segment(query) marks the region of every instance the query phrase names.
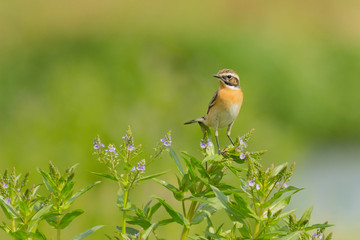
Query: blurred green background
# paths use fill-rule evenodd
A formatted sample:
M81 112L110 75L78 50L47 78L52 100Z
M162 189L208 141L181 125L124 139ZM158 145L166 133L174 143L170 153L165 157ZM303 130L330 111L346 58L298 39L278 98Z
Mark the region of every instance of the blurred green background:
M170 129L173 134L173 147L178 151L185 150L200 156L199 143L201 132L196 125L184 126L183 122L203 115L218 83L211 75L223 68L231 68L238 72L245 97L243 107L231 133L240 136L252 128L256 129L255 139L249 144L252 150L269 149L263 164L297 161L297 166L292 184L307 188L295 198L293 206L302 211L314 203L314 222L329 220L337 225L333 229L336 239L353 239L360 223L358 203L360 199L359 183L360 155L360 18L358 1L300 1L296 2L258 1L86 1L0 1L0 170L16 166L21 173L30 170L33 181L40 181L36 167L46 168L49 159L63 169L78 162L77 187L81 187L99 179L90 173L102 167L91 154L93 138L99 133L104 142L120 143L128 124L132 126L136 143L142 143L147 155L158 140ZM121 220L115 204L116 186L108 181L104 181L78 201L75 207L84 207L85 213L64 231L64 239L68 239L94 225L103 224L108 225L87 239L104 239L104 233L111 233ZM154 194L171 199L165 190L153 182L148 182L136 190L132 200L142 205ZM152 166L149 172L174 169L174 165L166 153L162 159ZM165 239L177 239L180 228L174 224L161 230ZM225 131L221 131L220 144L228 144ZM163 178L174 182L174 171ZM1 231L0 239L8 239Z

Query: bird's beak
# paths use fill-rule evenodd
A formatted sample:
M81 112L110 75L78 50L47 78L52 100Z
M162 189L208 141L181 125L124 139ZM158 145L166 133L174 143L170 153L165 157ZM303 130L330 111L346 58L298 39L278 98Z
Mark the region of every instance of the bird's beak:
M220 79L222 78L219 76L220 75L215 74L212 76Z

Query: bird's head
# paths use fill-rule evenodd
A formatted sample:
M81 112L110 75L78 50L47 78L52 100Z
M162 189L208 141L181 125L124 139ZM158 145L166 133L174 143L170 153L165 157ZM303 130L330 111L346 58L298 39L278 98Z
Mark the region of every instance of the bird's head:
M240 88L240 80L238 74L234 71L230 69L223 69L213 76L220 79L220 84L222 83L228 86L236 88Z

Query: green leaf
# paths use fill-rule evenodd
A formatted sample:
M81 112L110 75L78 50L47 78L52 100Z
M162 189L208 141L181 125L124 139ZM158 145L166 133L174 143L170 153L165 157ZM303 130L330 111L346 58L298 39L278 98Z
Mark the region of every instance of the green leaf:
M165 219L160 221L159 221L158 225L161 226L163 226L171 223L175 221L172 219Z
M152 206L147 214L147 217L151 219L153 214L159 209L161 205L160 203L157 203Z
M23 201L19 201L18 204L18 208L20 212L21 217L22 216L26 216L30 215L29 212L30 214L30 210L28 204Z
M14 219L18 218L21 219L21 217L16 210L11 204L6 204L6 203L5 199L1 196L0 197L0 201L1 203L3 208L5 208L8 214L11 215L11 218L16 218Z
M210 175L209 177L208 173L204 167L202 166L201 161L200 161L194 157L190 155L185 152L181 152L189 158L193 166L195 166L203 178L210 178Z
M153 230L157 228L158 224L159 223L153 223L145 232L142 236L141 239L144 240L148 239L149 236Z
M126 235L137 235L139 232L139 230L129 227L126 227ZM118 226L116 227L119 232L122 233L122 227Z
M151 222L148 221L144 219L139 218L139 217L132 216L128 216L126 217L133 220L129 220L126 222L132 225L137 225L143 228L143 229L147 229L151 226Z
M316 224L303 228L307 231L315 229L327 228L335 225L327 224Z
M213 186L211 186L211 187L215 194L218 199L219 199L226 211L228 213L232 216L235 217L236 220L241 221L242 221L243 216L239 216L234 210L231 206L232 204L226 195L222 193L219 189Z
M166 182L165 181L154 178L153 180L157 182L172 192L173 192L174 197L178 200L182 200L184 195L184 193L174 186L173 185Z
M60 222L59 228L62 229L63 229L69 225L75 218L84 213L85 212L81 209L78 209L71 212L67 213L63 216L63 217Z
M282 231L276 231L274 232L270 232L262 235L257 238L260 239L265 240L272 239L275 237L283 236L288 234L288 232Z
M13 214L10 212L9 212L7 208L5 208L2 201L0 201L0 205L5 215L8 219L12 219L13 218ZM1 228L1 224L0 226Z
M223 159L224 158L223 155L217 154L213 154L215 155L210 155L205 157L202 162L202 164L206 163L207 162L221 162Z
M76 193L74 194L68 202L71 204L79 197L83 194L88 191L93 187L98 184L102 182L100 181L96 181L98 182L94 182L94 183L87 186Z
M275 167L271 172L271 176L273 177L278 175L280 172L284 171L284 169L286 169L288 164L287 162L285 163Z
M66 182L66 184L65 185L61 191L61 195L64 200L68 200L71 196L73 187L75 183L73 182Z
M280 201L277 202L268 209L270 209L272 213L274 213L280 210L280 209L284 209L289 203L291 199L291 196L289 196L285 198Z
M303 214L300 220L299 219L298 224L300 227L305 220L310 220L311 215L313 210L313 206L312 206L306 210Z
M175 210L167 203L162 199L158 197L153 197L156 199L163 205L166 211L167 211L174 221L184 226L185 226L189 227L190 225L187 219L184 218L180 213Z
M50 175L39 168L38 169L38 170L41 175L43 179L43 181L46 187L50 192L55 193L58 191L58 188L55 183L50 176Z
M267 201L261 205L263 209L269 206L274 202L280 198L283 194L290 191L294 191L288 196L290 196L302 190L303 190L303 188L299 188L301 189L291 186L288 187L283 189L277 192Z
M37 229L38 225L41 220L45 219L44 217L49 213L52 211L52 206L54 205L47 205L42 208L37 212L34 215L29 223L28 231L31 232L35 231Z
M276 219L276 221L278 221L286 217L288 217L288 216L296 211L296 209L292 209L294 210L288 210L290 211L283 212L280 214L279 215Z
M184 161L187 167L187 169L186 174L190 174L188 175L190 176L192 181L197 181L198 179L198 177L194 169L194 167L188 159L182 156L182 158Z
M184 198L184 200L188 200L191 201L205 203L209 204L212 202L208 200L203 198L195 197L187 197L189 198Z
M298 240L301 233L301 231L295 231L297 232L293 232L283 237L279 238L279 240Z
M109 174L103 173L90 172L93 174L101 177L103 177L117 182L117 179L113 176Z
M77 163L75 164L69 168L69 172L72 173L73 173L75 169L80 163Z
M9 234L11 236L15 239L27 239L29 238L28 234L24 231L19 230L19 231L14 232L10 231Z
M184 175L184 171L183 170L179 159L177 155L170 146L169 148L169 151L171 156L175 162L175 163L180 174L182 176Z
M163 172L147 176L145 176L137 180L137 182L144 181L150 179L152 179L165 174L169 172L170 171L165 171Z
M105 225L98 225L96 226L95 226L85 231L73 238L73 240L80 240L88 236L104 226Z
M247 217L251 217L255 219L260 220L259 219L251 210L247 203L240 195L236 194L234 194L235 199L237 204L235 205L231 203L227 196L223 193L217 188L213 186L211 186L216 196L220 201L231 218L235 218L235 220L240 222L243 223L243 219Z
M117 195L117 205L121 212L122 211L127 211L131 210L132 206L129 197L127 202L125 207L124 204L124 193L120 188Z
M216 204L212 204L202 203L197 210L192 220L192 223L193 225L201 223L206 217L209 217L219 209L222 208L222 204L220 208L213 206Z

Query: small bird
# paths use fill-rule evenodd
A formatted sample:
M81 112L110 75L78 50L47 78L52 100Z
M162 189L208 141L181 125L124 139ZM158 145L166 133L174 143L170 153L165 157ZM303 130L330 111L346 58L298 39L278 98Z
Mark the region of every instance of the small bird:
M243 93L240 87L240 81L239 77L236 72L230 69L223 69L213 76L219 79L220 86L212 98L209 104L207 112L205 116L183 123L185 124L189 124L197 122L205 124L206 126L214 129L219 155L221 152L218 137L218 129L221 128L227 127L227 135L233 145L235 145L230 135L233 124L240 110L243 100Z

